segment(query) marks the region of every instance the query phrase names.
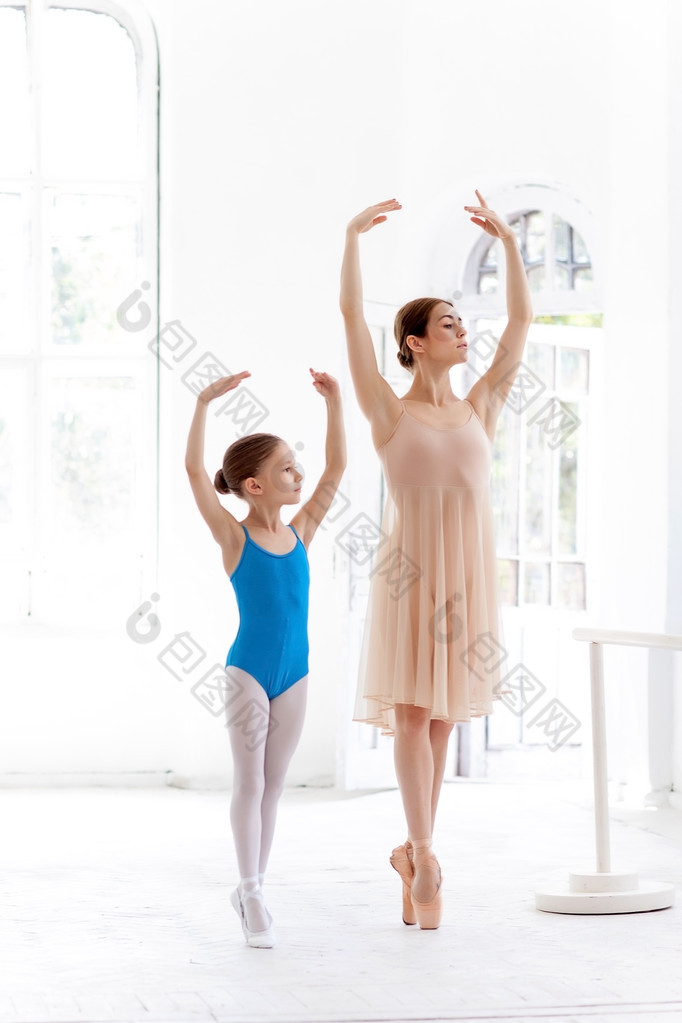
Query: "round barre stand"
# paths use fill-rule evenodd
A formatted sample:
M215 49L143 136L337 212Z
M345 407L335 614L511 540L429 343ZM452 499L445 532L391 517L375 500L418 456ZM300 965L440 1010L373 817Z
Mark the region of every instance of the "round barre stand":
M640 880L634 872L612 872L610 864L610 849L603 662L603 644L630 645L682 650L682 636L592 629L574 629L572 638L590 642L590 663L596 850L596 872L569 873L569 890L553 890L535 891L535 906L540 911L570 914L610 914L644 912L669 908L674 904L675 886L659 882Z

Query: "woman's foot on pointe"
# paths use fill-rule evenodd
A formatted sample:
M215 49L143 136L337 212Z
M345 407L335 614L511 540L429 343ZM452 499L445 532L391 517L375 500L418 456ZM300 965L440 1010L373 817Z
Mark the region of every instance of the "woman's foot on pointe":
M408 838L405 844L395 848L390 857L390 863L400 876L402 880L402 920L407 925L413 925L418 922L412 905L411 889L414 872L412 844Z
M231 902L240 919L246 943L252 947L267 948L273 947L275 943L272 918L264 903L258 877L242 879L237 888L231 893Z
M414 860L414 876L411 889L411 899L414 913L421 929L435 929L440 925L442 914L442 878L439 864L432 850L431 839L413 840Z

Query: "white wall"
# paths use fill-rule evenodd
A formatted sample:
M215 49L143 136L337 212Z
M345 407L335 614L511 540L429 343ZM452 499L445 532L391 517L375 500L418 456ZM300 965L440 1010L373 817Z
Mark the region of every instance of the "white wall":
M397 194L405 208L363 243L367 299L398 303L426 288L431 257L447 216L455 261L478 236L460 208L477 187L494 191L510 183L554 183L589 210L596 227L596 259L602 271L606 333L602 518L594 522L604 563L596 620L615 627L661 629L665 626L670 479L679 475L679 447L669 465L666 394L654 385L665 374L672 331L666 265L670 235L664 210L669 189L666 93L665 1L618 3L477 0L260 0L147 0L158 35L161 64L162 321L176 319L231 368L252 370L251 389L271 411L264 427L305 445L300 457L311 479L321 467L324 409L305 377L309 364L341 375L349 402L336 289L345 221L365 204ZM89 653L92 637L69 636L65 649L37 630L28 672L55 661L59 689L38 683L51 708L33 742L6 737L0 771L173 771L185 779L230 778L225 730L156 659L173 634L188 630L216 661L223 660L236 626L235 606L217 551L192 503L181 460L193 402L176 373L162 372L162 514L159 640L134 645L119 627ZM311 693L306 729L289 778L295 783L334 779L339 729L337 703L355 674L344 653L347 572L329 531L312 548ZM228 438L209 417L209 468L217 467ZM632 682L623 699L646 713L646 690ZM98 702L88 703L87 663L97 659ZM22 720L31 722L32 697L23 695ZM621 663L624 686L630 669L627 659Z

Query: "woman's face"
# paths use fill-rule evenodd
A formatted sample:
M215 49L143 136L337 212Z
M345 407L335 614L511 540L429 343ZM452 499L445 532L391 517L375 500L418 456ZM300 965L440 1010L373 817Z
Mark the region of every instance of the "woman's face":
M464 327L462 319L454 308L448 302L441 302L433 307L429 316L425 338L429 343L428 351L430 355L438 361L447 360L451 365L466 362L467 356L467 331Z

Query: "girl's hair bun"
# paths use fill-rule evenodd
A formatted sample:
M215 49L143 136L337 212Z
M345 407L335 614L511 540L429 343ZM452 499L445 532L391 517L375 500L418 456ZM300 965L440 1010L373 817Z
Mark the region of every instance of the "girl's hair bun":
M215 475L214 486L217 491L222 494L230 494L230 488L225 478L223 470L221 467Z

